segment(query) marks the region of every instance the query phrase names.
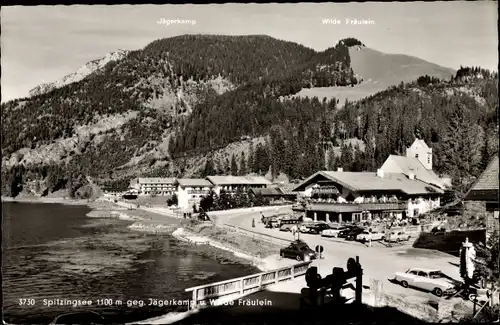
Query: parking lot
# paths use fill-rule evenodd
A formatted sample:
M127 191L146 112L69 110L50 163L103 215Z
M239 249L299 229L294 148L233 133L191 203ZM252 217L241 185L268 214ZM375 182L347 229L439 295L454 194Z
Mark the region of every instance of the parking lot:
M412 248L412 242L417 238L413 238L408 242L400 243L372 242L372 246L354 241L347 241L341 238L327 238L311 234L300 234L300 239L304 241L313 249L318 245L324 246L323 259L314 260L313 265L318 266L318 271L323 277L330 273L334 267L346 267L347 258L359 256L364 272L364 284L370 285L370 278L382 280L385 293L404 296L409 299L425 301L439 299L430 293L403 287L390 281L394 276L395 272L405 272L408 268L417 267L435 269L439 269L448 276L456 280L460 280L458 265L459 261L457 257L436 251ZM294 240L293 234L289 232L283 232L276 228L272 229L267 228L260 222L261 212L257 210L226 215L217 222L227 224L255 232L290 241ZM279 212L291 212L289 208L280 208ZM252 227L252 219L255 219L255 227ZM264 214L269 216L270 212Z

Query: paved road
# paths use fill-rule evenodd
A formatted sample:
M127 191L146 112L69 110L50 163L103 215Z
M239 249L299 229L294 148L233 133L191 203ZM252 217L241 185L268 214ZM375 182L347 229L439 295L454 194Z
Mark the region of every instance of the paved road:
M412 296L418 300L427 299L437 300L432 294L412 289L406 289L388 280L393 278L395 272L404 271L412 267L435 268L440 269L446 274L456 280L460 280L458 265L460 259L450 255L435 251L411 248L411 244L394 244L392 248L380 243L373 243L372 247L356 242L348 242L342 239L332 238L324 238L318 235L300 234L300 238L306 242L313 250L316 245L322 245L325 251L323 253L324 259L314 261L313 265L318 266L319 273L323 276L329 274L334 266L346 268L347 258L359 256L361 264L364 270L364 284L370 285L370 278L382 280L385 293ZM288 232L282 232L277 229L267 229L260 221L260 211L244 212L237 214L219 216L218 222L235 226L284 239L293 240L293 235ZM291 212L289 208L280 208L279 212ZM251 227L253 217L255 220L255 228ZM297 287L291 283L289 287ZM264 212L265 216L271 212ZM295 281L304 281L302 278Z

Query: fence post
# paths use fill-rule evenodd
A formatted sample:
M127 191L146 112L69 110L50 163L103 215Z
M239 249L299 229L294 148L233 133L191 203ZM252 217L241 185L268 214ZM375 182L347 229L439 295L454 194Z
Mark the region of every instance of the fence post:
M194 289L192 295L192 300L191 309L196 309L197 305L197 289Z
M244 292L244 279L240 280L240 294L243 294Z
M361 304L362 302L362 292L363 286L362 281L363 271L360 264L359 263L359 256L356 256L356 263L359 268L358 270L358 274L356 276L355 283L356 281L355 290L355 301L357 304Z
M295 266L296 265L292 265L291 268L291 279L294 279L295 275L294 273L296 272L294 272Z
M278 283L278 271L279 270L275 271L275 283Z
M263 273L260 273L259 278L259 289L262 289L263 275Z

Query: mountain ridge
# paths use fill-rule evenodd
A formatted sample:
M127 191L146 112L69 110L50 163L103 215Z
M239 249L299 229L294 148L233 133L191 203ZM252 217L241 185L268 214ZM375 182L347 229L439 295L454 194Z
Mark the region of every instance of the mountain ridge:
M92 60L88 62L82 66L76 71L64 76L63 77L52 82L46 83L41 84L33 88L29 91L29 95L32 96L40 95L51 91L57 88L59 88L71 83L77 82L100 69L101 69L109 62L123 59L130 51L127 50L117 49L118 50L107 53L104 57L98 59Z

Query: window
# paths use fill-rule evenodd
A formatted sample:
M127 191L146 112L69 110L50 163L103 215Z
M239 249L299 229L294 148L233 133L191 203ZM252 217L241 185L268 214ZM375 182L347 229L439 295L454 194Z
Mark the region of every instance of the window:
M415 154L415 158L418 158L419 155L417 154Z
M414 270L412 270L408 272L409 274L418 275L418 272Z
M435 279L441 278L443 277L441 273L441 272L436 271L434 272L430 272L429 274L430 278Z
M424 277L428 277L427 273L422 271L419 271L418 274L418 276Z
M432 163L431 162L431 158L429 154L427 161L428 161L428 164Z

